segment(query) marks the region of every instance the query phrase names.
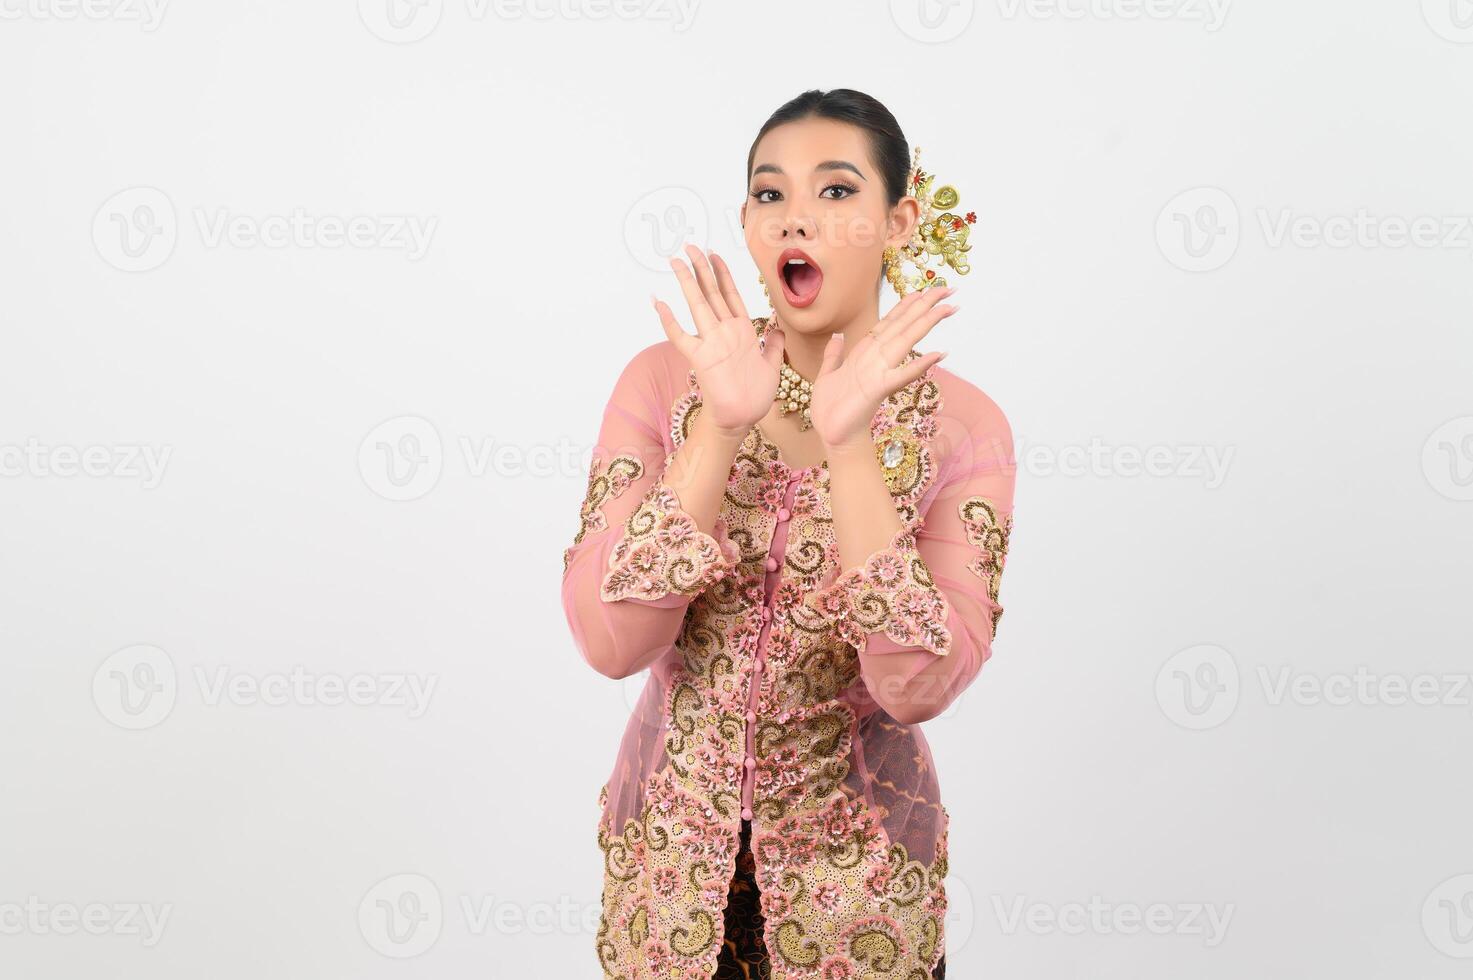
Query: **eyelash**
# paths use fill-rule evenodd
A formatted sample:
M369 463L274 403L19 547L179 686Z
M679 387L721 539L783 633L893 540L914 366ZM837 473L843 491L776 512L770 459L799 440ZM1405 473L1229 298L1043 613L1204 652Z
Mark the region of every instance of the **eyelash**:
M829 190L835 188L843 188L847 193L842 197L829 199L841 200L859 192L859 188L845 181L836 181L825 186L821 192L820 196ZM775 188L763 187L753 190L750 196L760 203L773 203L770 201L763 201L761 195L768 192L779 193Z

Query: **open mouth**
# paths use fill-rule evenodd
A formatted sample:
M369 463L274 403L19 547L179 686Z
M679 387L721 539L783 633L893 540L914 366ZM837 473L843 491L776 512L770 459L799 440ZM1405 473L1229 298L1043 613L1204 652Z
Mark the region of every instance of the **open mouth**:
M811 305L817 298L822 286L823 276L821 269L808 254L797 248L784 249L778 259L779 273L786 301L793 307L805 307Z

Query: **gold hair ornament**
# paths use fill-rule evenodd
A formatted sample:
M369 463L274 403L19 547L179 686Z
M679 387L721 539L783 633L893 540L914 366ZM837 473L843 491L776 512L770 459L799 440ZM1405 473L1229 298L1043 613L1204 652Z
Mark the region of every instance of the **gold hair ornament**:
M959 193L953 185L948 184L932 189L936 175L927 173L919 167L920 146L914 148L912 168L909 173L908 188L921 204L920 219L910 241L899 248L887 246L884 253L884 272L893 289L902 298L910 291L947 286L946 279L937 273L947 266L960 276L971 271L965 255L970 249L968 226L977 222L976 214L972 210L962 216L952 212L959 202ZM907 276L902 267L907 263L912 264L916 272Z

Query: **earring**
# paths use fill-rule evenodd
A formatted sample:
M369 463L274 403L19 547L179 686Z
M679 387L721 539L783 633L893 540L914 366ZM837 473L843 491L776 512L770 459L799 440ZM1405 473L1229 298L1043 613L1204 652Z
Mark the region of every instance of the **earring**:
M771 300L770 292L763 275L759 272L758 276L758 280L763 289L764 295L768 302L769 306L769 313L765 319L770 327L778 324L776 312Z
M883 253L882 271L885 277L899 297L904 298L907 291L903 275L901 271L899 255L895 246L886 246Z

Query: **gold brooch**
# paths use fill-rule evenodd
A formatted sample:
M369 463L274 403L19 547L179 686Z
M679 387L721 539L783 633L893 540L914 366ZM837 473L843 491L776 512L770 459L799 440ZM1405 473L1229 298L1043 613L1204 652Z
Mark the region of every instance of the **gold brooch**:
M903 495L915 487L920 471L921 448L919 440L906 428L894 428L875 443L876 458L881 468L885 482L892 495Z

